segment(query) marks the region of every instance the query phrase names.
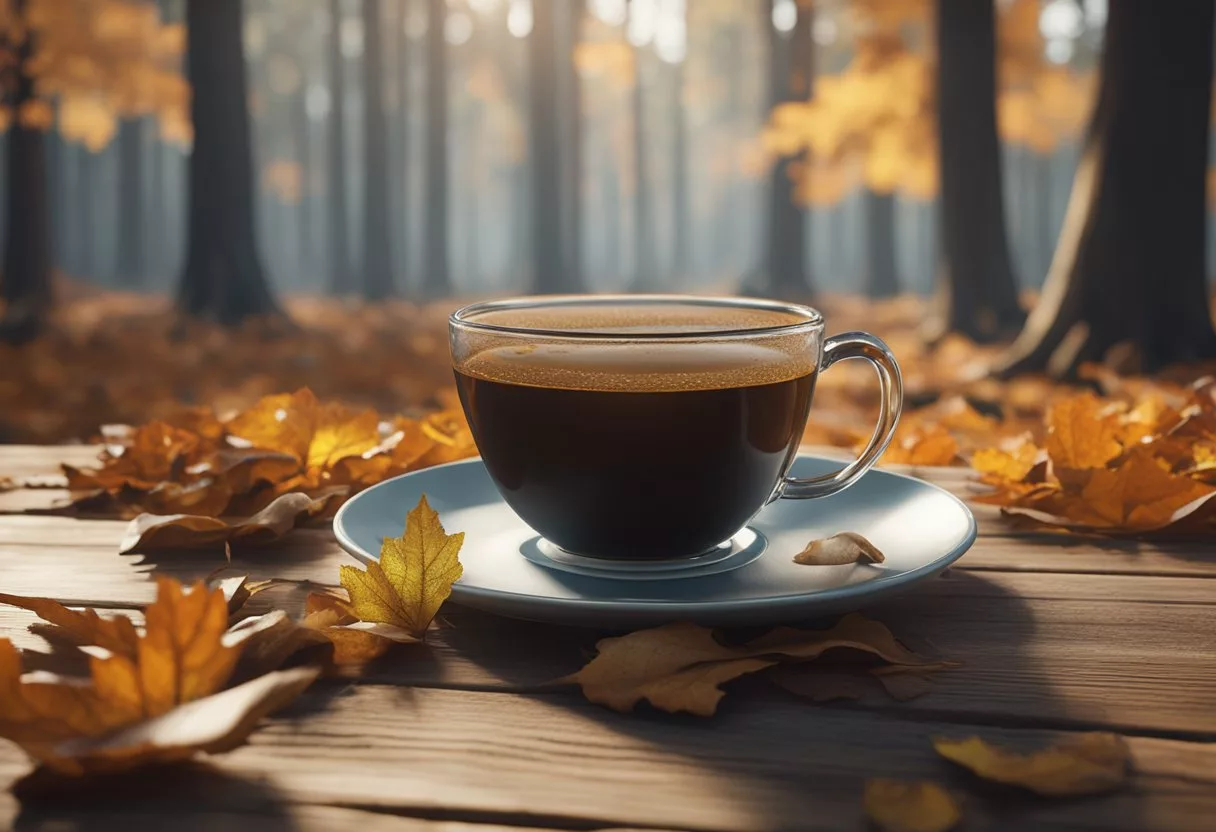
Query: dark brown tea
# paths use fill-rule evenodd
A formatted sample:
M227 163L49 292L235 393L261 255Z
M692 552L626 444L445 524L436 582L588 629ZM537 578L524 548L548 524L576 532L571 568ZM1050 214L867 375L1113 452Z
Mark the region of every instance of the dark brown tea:
M500 346L481 351L462 361L456 372L459 394L487 468L510 507L544 538L572 552L599 557L653 559L689 556L707 551L739 531L768 500L798 446L811 402L815 377L815 356L789 354L772 346L740 341L702 341L693 343Z

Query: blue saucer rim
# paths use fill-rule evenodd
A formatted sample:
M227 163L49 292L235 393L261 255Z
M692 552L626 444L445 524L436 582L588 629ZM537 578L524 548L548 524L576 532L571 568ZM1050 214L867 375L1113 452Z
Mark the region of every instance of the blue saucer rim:
M464 598L493 602L507 597L550 610L614 610L650 613L677 613L682 616L712 615L726 609L733 611L760 609L776 611L799 606L811 601L828 603L890 592L943 572L965 554L978 538L978 525L972 512L963 500L939 486L908 475L881 469L872 469L862 477L891 477L909 481L914 487L927 488L952 501L962 512L969 527L961 541L948 552L921 566L908 571L879 577L866 582L810 592L798 592L729 601L664 600L656 601L637 599L627 601L553 597L468 586L458 581L452 587L452 600L458 603ZM401 480L423 476L441 468L485 465L477 456L403 474L383 481L355 495L340 508L333 519L333 530L340 547L359 562L370 563L379 559L360 546L346 533L344 520L348 511L359 499L375 490L388 487ZM840 461L810 454L798 454L797 458L832 463Z

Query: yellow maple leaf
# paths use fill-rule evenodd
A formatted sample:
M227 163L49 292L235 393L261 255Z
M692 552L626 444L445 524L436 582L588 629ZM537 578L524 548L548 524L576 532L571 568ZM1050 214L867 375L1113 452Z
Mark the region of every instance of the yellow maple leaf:
M934 748L941 756L967 768L984 779L1025 788L1045 796L1070 796L1105 792L1121 787L1127 780L1128 747L1124 739L1112 733L1094 732L1072 737L1052 747L1028 754L1013 752L994 746L975 736L960 740L937 738L933 740Z
M380 443L378 415L373 411L355 411L335 403L320 403L310 389L304 388L294 393L267 396L234 418L227 425L229 432L258 448L290 454L299 460L303 469L310 471L326 470L342 459L358 456L376 447Z
M421 638L442 604L450 596L452 584L463 574L458 555L464 539L464 532L448 535L424 494L415 508L409 512L403 535L398 538L384 538L378 563L369 563L366 570L351 566L342 566L340 576L341 583L350 595L349 610L363 622L388 624L400 628L416 638Z
M864 806L868 818L885 832L944 832L955 827L961 819L961 812L955 799L942 787L930 781L920 781L910 782L879 778L866 781L864 793Z

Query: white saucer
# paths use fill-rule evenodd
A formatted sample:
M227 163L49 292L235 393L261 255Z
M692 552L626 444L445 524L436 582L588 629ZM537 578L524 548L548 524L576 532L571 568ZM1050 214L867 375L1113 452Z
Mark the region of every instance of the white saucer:
M541 539L504 504L480 459L472 459L405 474L361 492L345 504L334 519L334 531L342 548L363 562L376 559L383 537L401 535L405 516L424 492L448 532L466 532L462 551L463 577L453 586L453 602L507 616L554 623L612 627L637 627L674 620L692 620L712 625L774 624L858 609L941 572L968 549L976 537L976 522L964 504L946 491L920 480L875 469L842 493L815 501L779 500L765 507L729 544L692 560L649 563L598 560L571 555ZM791 560L809 541L850 530L864 535L886 555L885 563L836 566L800 566ZM800 455L792 468L794 476L814 476L840 468L841 462Z

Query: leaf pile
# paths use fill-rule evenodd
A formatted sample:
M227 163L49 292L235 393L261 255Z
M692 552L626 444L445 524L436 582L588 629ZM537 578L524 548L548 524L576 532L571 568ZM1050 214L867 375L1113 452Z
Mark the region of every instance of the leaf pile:
M104 620L94 611L78 613L44 599L17 599L7 595L1 600L31 608L66 631L77 643L96 645L99 650L89 658L89 678L64 677L45 673L22 675L21 655L8 639L0 639L0 735L18 744L37 761L58 772L75 775L91 772L115 771L188 758L198 752L219 753L240 746L262 717L292 700L317 677L317 669L304 667L262 674L229 688L247 641L228 632L228 602L222 590L209 590L201 583L187 590L175 581L159 579L157 600L147 608L142 630L124 616Z
M0 441L39 444L87 441L105 424L139 424L170 419L186 404L207 404L224 413L246 410L267 394L309 386L322 400L338 400L389 413L412 415L443 405L453 385L447 346L447 316L458 304L453 299L426 307L399 301L354 306L329 297L292 297L283 299L293 328L253 320L236 329L177 318L167 297L110 292L66 284L60 287L53 323L38 339L17 348L0 343Z
M327 508L335 508L340 498L393 475L469 456L476 452L464 418L457 410L436 411L419 419L400 417L385 421L373 410L355 410L337 403L320 401L305 387L295 393L266 396L247 409L224 419L205 408L189 409L133 429L110 428L99 467L90 470L63 466L76 503L126 514L141 510L158 515L182 514L203 517L255 514L286 493L300 493L326 501Z
M737 647L720 643L711 629L683 621L599 641L597 656L581 670L559 681L578 685L589 701L628 713L642 699L658 709L672 713L685 712L703 716L713 715L724 693L719 686L736 678L770 668L788 670L788 666L813 661L831 650L873 655L884 663L868 671L881 680L884 672L925 674L950 665L914 653L899 643L883 624L852 613L827 630L815 631L781 627ZM814 679L801 685L783 673L773 679L784 688L820 701L838 696L817 696Z
M1210 536L1216 529L1216 399L1216 381L1207 379L1180 393L1168 396L1159 388L1132 399L1099 397L1088 392L1060 400L1051 406L1045 418L1046 434L1040 443L1030 436L1017 437L975 452L971 464L994 491L977 499L1003 507L1005 513L1034 523L1074 531L1110 534Z

